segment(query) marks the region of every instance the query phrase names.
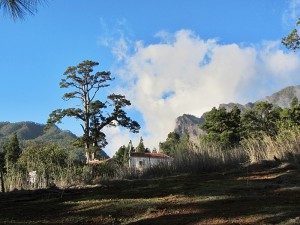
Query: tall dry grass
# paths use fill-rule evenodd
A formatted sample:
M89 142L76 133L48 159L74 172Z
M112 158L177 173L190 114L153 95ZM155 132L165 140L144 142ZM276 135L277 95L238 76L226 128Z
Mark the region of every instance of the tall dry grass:
M230 149L225 150L217 146L207 145L199 143L201 144L197 147L192 149L185 149L184 151L180 151L175 157L174 160L173 169L178 172L192 172L190 173L199 172L207 172L218 171L238 167L239 165L247 160L247 156L243 150L238 147Z
M119 175L119 178L125 177L126 178L137 178L139 177L148 178L160 176L166 176L174 174L183 173L211 172L216 171L224 171L230 169L239 168L243 165L254 163L261 161L275 161L275 159L279 161L287 161L300 166L300 129L283 129L276 137L272 137L265 135L259 138L251 138L242 141L241 145L230 149L223 149L217 146L209 145L202 143L196 146L191 144L183 149L179 149L174 155L174 159L172 165L162 165L155 167L149 168L143 171L136 171L129 168L124 169Z
M284 161L290 161L299 165L300 161L300 130L296 129L290 130L285 129L279 133L276 137L272 137L264 135L260 138L250 138L246 140L243 140L242 144L242 148L247 154L250 162L255 162L263 160L274 160L274 158Z

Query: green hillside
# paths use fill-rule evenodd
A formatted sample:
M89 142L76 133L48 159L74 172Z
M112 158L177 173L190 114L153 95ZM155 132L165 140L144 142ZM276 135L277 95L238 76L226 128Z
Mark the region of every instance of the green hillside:
M0 138L1 140L5 140L9 138L13 133L17 133L18 138L22 141L26 141L30 140L31 141L60 142L64 142L66 143L76 138L76 135L74 134L69 131L64 131L60 129L56 126L51 127L48 131L44 131L45 125L32 122L18 122L14 123L6 122L0 122Z
M83 156L83 149L76 148L70 145L70 142L75 140L78 137L70 131L62 130L56 126L54 126L47 130L44 130L45 126L44 124L34 123L36 122L25 121L27 122L18 122L14 123L6 122L0 122L0 143L4 143L13 133L17 133L18 138L22 147L26 146L26 144L33 141L36 142L52 143L56 143L63 146L66 146L72 150ZM109 158L109 156L103 151L100 152L100 158Z

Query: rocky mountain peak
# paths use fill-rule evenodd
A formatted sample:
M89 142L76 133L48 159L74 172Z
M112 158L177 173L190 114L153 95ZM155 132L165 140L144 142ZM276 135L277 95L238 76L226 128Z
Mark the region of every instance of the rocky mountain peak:
M204 118L202 117L199 118L195 116L187 114L183 114L183 115L178 117L176 121L175 132L180 135L181 138L186 132L189 135L190 139L190 140L197 141L200 135L206 133L198 127L204 122Z
M260 100L261 101L266 101L271 103L275 106L278 106L284 108L289 107L289 106L295 96L297 98L300 100L300 85L296 86L290 86L283 89L275 93Z

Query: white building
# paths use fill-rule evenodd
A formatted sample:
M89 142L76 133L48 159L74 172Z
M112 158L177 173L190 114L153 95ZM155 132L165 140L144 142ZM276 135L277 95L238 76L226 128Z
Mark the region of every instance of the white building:
M173 158L164 154L160 153L141 153L131 152L129 155L129 167L134 168L140 170L157 166L166 166L170 165L173 159Z
M36 181L37 173L36 171L32 171L30 172L29 173L29 180L28 180L30 185L35 185Z

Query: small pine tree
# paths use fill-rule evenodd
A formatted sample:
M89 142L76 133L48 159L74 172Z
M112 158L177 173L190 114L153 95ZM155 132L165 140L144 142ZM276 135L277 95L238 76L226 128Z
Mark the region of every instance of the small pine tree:
M11 168L15 167L16 164L21 153L21 149L19 145L19 141L16 133L14 133L10 138L4 145L3 147L4 151L4 156L6 165L6 169L9 170Z
M154 147L152 151L152 153L157 153L157 149Z
M128 145L125 149L123 160L123 162L126 166L126 163L128 166L129 160L129 151L130 151L134 150L132 148L132 142L130 141Z
M123 164L124 157L126 149L126 148L124 145L120 147L113 157L117 162L117 163L121 165L122 164Z
M159 147L160 151L164 153L164 154L171 155L175 153L178 148L178 144L180 143L180 135L175 132L170 132L165 142L161 142L159 143Z
M142 153L145 152L145 147L143 142L143 138L141 137L139 144L136 149L136 152Z
M291 108L295 107L299 105L299 101L297 97L294 97L291 102L290 104L290 108Z

